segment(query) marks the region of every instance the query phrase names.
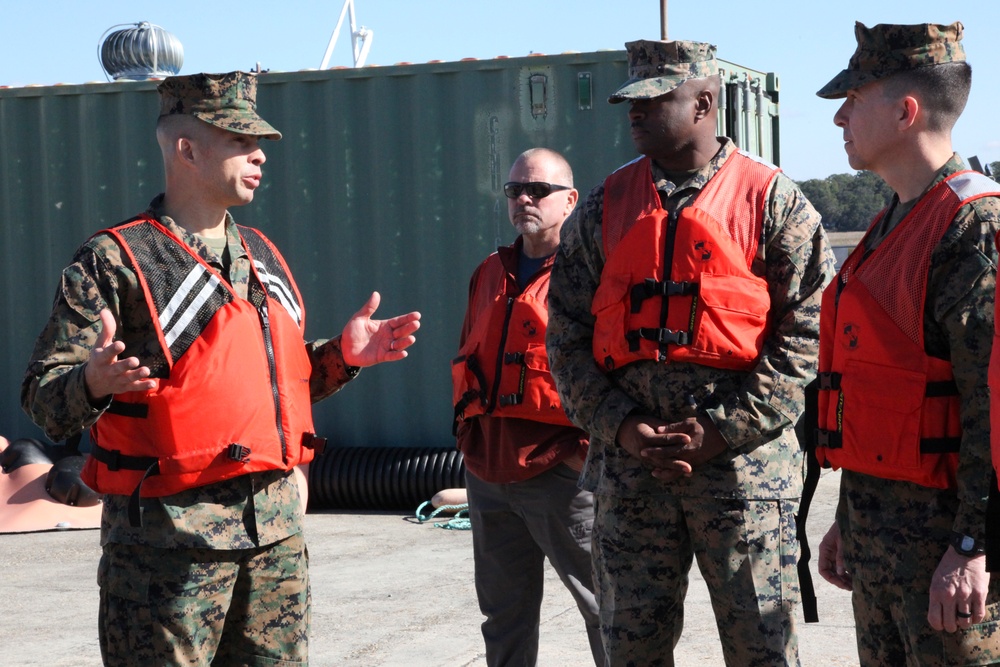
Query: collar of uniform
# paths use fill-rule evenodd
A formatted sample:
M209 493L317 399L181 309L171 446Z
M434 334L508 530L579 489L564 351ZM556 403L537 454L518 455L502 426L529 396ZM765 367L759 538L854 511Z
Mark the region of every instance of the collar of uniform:
M165 214L163 207L163 200L164 196L162 193L153 198L148 207L146 213L156 219L191 248L195 249L204 260L214 265L221 267L221 260L215 253L194 234L190 233ZM243 246L234 220L230 213L226 210L225 219L225 225L228 248L231 260L247 257L247 254Z
M721 145L717 153L703 167L693 174L683 183L675 184L667 178L666 171L659 167L654 160L651 164L652 178L655 188L670 197L689 189L700 190L732 155L739 150L736 146L728 137L717 137Z
M934 178L921 195L921 197L943 180L955 173L968 169L965 162L958 153L954 153L951 157L938 171Z

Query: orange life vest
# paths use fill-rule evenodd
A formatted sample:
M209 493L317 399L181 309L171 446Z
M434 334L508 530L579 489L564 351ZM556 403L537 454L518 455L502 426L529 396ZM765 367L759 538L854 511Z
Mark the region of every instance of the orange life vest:
M546 267L535 276L525 290L518 294L508 294L508 283L512 283L498 255L494 253L482 265L474 285L470 308L475 309L472 329L452 363L453 401L455 408L454 431L460 421L484 414L503 417L514 417L552 424L572 426L562 407L549 366L545 345L545 334L548 321L547 303L551 266Z
M695 200L673 217L662 208L658 192L653 185L649 158L641 158L621 167L605 180L602 231L606 261L591 305L595 321L592 353L600 366L609 371L639 360L680 361L733 370L748 370L756 364L767 331L770 300L766 280L750 271L762 230L767 193L778 169L740 152L734 153L704 187Z
M960 398L949 360L929 356L925 351L924 318L931 253L951 224L959 208L977 198L996 193L997 185L976 172L964 171L952 175L929 191L866 259L864 239L846 259L836 279L825 290L822 301L819 371L819 395L817 457L820 463L886 479L907 481L933 488L954 488L961 435ZM885 211L881 212L867 232L875 228Z
M161 496L252 472L276 469L286 470L310 460L322 440L313 436L309 382L312 366L303 342L304 314L301 297L283 259L264 236L252 228L239 228L252 264L250 294L259 305L238 297L220 275L158 221L143 217L104 231L117 240L140 281L168 369L153 390L114 395L110 406L92 428L93 449L80 477L99 493L130 494L135 498Z

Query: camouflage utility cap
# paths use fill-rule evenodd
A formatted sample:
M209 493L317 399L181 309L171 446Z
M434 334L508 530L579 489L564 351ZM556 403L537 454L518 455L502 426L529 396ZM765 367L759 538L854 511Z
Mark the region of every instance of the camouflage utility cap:
M709 77L718 74L719 70L715 55L716 47L710 44L690 41L664 41L641 40L625 43L629 65L629 79L608 98L612 104L631 99L651 99L671 92L686 80Z
M856 22L855 31L858 46L847 67L820 90L816 95L829 99L844 98L849 90L883 79L899 72L946 63L965 61L965 51L960 42L963 36L963 26L959 21L950 25L928 24L903 25L881 24L868 28L860 22Z
M270 139L279 140L283 135L257 114L256 107L257 78L255 74L237 71L223 74L210 74L204 73L166 78L158 87L161 98L160 116L179 114L192 115L212 125L235 133L259 136Z

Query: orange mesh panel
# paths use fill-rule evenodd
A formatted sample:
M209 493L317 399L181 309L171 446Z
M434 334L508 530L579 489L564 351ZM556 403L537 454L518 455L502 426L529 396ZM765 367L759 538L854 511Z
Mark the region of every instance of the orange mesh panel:
M653 185L649 158L640 158L623 166L607 177L605 184L603 207L602 232L605 256L608 257L633 224L639 219L660 208L659 196Z
M868 290L872 296L910 340L923 346L923 327L924 305L931 253L950 224L961 203L952 189L943 181L924 197L881 243L871 258L856 271L856 277Z
M740 153L735 153L723 166L717 175L708 182L694 204L722 223L731 237L745 251L747 266L750 266L756 253L763 223L763 214L770 183L777 173L777 169L769 164L759 162Z

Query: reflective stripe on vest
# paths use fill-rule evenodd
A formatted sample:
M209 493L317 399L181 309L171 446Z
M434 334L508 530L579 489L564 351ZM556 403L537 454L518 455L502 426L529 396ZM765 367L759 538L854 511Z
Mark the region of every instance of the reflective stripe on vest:
M819 423L817 457L820 463L887 479L907 481L934 488L954 488L961 435L960 398L949 361L926 355L924 339L924 314L931 255L962 206L982 196L996 195L997 185L979 174L966 171L953 175L933 188L866 258L864 240L855 248L823 295L820 346ZM875 229L885 212L881 212L868 230Z
M130 494L141 486L141 496L161 496L251 472L290 468L311 459L318 440L313 436L309 384L311 367L302 336L304 317L301 298L281 257L269 242L255 230L239 228L252 263L249 295L258 305L238 297L217 273L159 222L145 217L103 232L117 240L139 280L168 367L156 375L156 389L117 395L92 429L95 454L88 459L82 475L86 483L100 493ZM147 470L155 473L144 480Z
M733 370L747 370L756 364L767 332L770 301L766 280L751 271L762 229L767 195L778 168L739 152L732 155L702 189L694 201L672 218L662 207L651 177L651 160L643 157L620 168L605 180L602 231L606 261L591 305L595 321L593 355L600 366L608 371L639 360L682 361Z

